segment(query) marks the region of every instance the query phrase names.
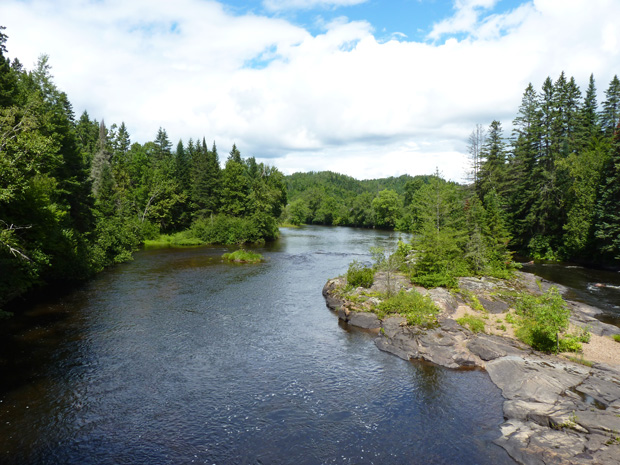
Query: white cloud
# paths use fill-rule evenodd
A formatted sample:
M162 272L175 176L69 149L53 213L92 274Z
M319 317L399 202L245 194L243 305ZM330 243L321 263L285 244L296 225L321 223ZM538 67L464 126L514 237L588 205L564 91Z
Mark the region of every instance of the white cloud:
M350 6L366 2L368 0L264 0L263 4L266 9L271 11L292 10L305 10L318 7L323 8L335 8L345 6Z
M216 140L222 157L236 141L243 155L269 161L285 171L330 169L363 178L392 175L433 173L436 167L455 180L463 177L467 138L476 123L489 124L494 118L502 121L506 130L515 116L525 87L531 81L538 89L547 75L555 79L563 69L585 89L590 73L594 73L601 94L617 71L620 2L609 0L584 1L537 0L507 13L469 24L471 36L464 40L448 39L442 45L402 40L378 41L369 22L340 19L325 25L324 32L316 36L284 20L254 15L234 15L217 2L204 0L181 0L166 2L112 0L88 1L1 0L0 21L7 27L9 55L30 67L40 53L49 53L57 85L68 93L78 116L83 110L108 124L125 121L134 141L152 140L161 125L174 141L205 136L208 141ZM457 3L461 9L493 6L493 0Z

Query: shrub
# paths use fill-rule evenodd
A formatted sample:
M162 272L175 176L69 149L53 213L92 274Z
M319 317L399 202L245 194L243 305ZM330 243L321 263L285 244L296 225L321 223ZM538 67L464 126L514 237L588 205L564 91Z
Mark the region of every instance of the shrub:
M615 341L620 343L620 334L614 334L612 337Z
M347 273L347 282L350 286L355 287L360 287L369 288L373 285L374 279L374 270L370 267L364 265L357 261L353 261L349 266Z
M437 273L427 273L423 274L418 272L411 275L411 281L423 287L428 288L444 287L450 289L456 288L458 285L456 278L445 272Z
M234 252L230 253L226 253L222 255L222 258L231 261L247 263L256 263L261 262L263 258L261 254L251 252L243 249L239 249Z
M437 323L436 317L439 312L439 308L435 305L429 296L425 296L413 290L409 292L402 290L396 294L386 299L378 305L379 310L387 314L399 314L405 317L409 325L431 327Z
M484 321L480 318L472 315L467 314L460 318L455 321L460 325L464 327L468 327L473 333L485 332L485 325Z
M523 317L516 335L524 342L539 350L550 352L560 350L560 333L568 328L570 311L556 288L552 287L544 294L540 296L535 296L527 294L521 296L517 301L517 310Z
M196 220L192 225L191 230L192 236L198 238L208 244L224 244L228 245L252 242L264 242L264 237L260 234L259 226L252 219L228 216L220 214L211 217Z

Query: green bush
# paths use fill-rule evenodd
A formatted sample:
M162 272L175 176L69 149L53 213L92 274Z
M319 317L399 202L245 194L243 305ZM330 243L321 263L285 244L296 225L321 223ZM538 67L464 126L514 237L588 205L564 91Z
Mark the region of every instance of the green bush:
M612 337L615 341L620 343L620 334L614 334Z
M241 249L240 249L230 253L226 253L222 255L222 258L231 261L247 263L257 263L263 260L263 256L260 254Z
M192 236L198 238L208 244L223 244L228 245L248 243L264 242L264 236L261 235L261 228L252 219L248 218L234 217L220 214L207 218L199 219L194 222L191 227Z
M378 307L381 312L388 314L399 314L405 317L409 325L431 327L437 323L436 317L439 312L439 308L435 305L429 296L425 296L413 290L408 291L401 290L400 292L392 296L380 303Z
M484 321L480 318L472 315L467 314L460 318L455 321L460 325L464 327L469 327L470 331L474 333L485 332L485 325Z
M552 287L544 294L540 296L535 296L528 294L524 294L517 299L517 311L522 317L519 327L516 332L517 337L537 350L549 352L556 352L560 349L560 333L568 328L570 311L556 288Z
M425 273L423 274L418 272L411 275L411 281L425 288L429 288L444 287L449 289L453 289L457 287L458 283L455 277L447 273Z
M373 268L365 266L357 261L353 261L349 266L347 273L347 283L351 286L355 288L360 287L369 288L373 285L374 279L374 272Z

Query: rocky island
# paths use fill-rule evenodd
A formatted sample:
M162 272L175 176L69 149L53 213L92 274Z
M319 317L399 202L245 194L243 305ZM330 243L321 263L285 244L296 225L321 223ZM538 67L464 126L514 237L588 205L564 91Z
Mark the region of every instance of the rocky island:
M510 281L488 278L460 278L458 292L437 288L429 290L413 286L405 275L378 272L370 288L346 289L346 276L328 280L323 290L327 306L349 325L376 332L376 347L406 360L429 362L452 369L484 369L504 396L504 422L501 426L501 437L494 441L506 450L513 459L522 464L620 464L620 344L611 337L620 334L620 328L600 322L595 316L600 310L578 302L566 301L571 312L570 323L572 329L589 331L588 342L583 344L579 358L564 354L552 355L536 351L516 338L513 322L514 302L511 297L517 291L540 295L553 285L528 273L517 272L515 279ZM403 316L374 311L388 289L391 293L416 291L429 297L439 309L434 325L411 326ZM474 326L471 321L482 321L483 330Z

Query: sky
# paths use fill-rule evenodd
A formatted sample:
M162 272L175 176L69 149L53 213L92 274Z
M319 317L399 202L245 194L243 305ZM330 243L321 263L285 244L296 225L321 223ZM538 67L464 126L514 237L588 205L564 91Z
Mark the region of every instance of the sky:
M173 143L205 138L209 146L215 140L222 162L235 142L243 157L252 156L287 173L329 170L362 179L440 172L445 178L463 182L468 168L468 137L478 123L486 127L494 120L500 121L507 137L528 83L539 89L547 76L555 80L562 71L576 79L584 94L590 74L595 76L600 102L613 76L620 73L620 0L226 0L0 0L0 25L6 26L8 57L17 58L30 70L42 54L48 54L55 84L68 95L78 118L85 109L92 118L110 125L125 122L134 143L152 141L162 126Z

